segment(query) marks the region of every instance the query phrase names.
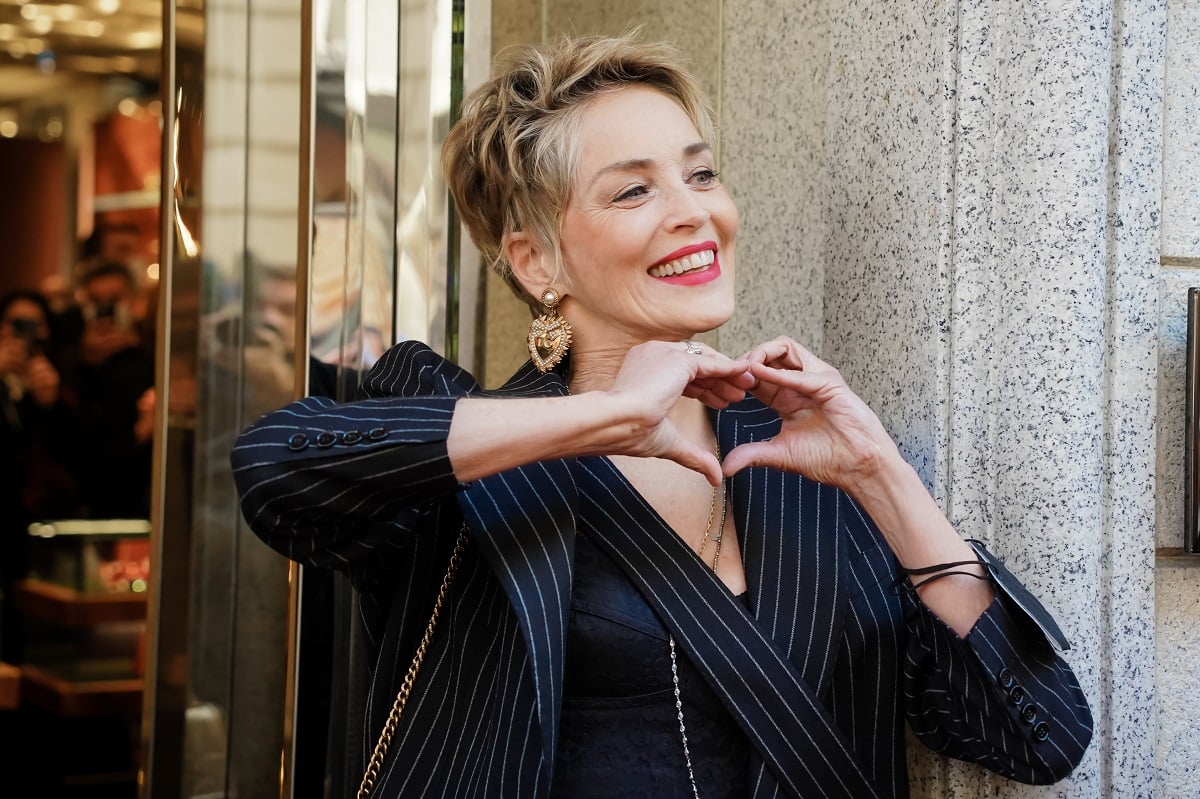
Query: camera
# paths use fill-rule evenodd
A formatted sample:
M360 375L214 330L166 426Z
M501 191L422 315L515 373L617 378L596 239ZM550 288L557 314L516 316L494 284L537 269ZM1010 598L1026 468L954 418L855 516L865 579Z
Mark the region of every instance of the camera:
M106 321L114 327L127 330L131 322L129 308L123 301L115 303L94 303L84 307L85 319L89 321Z
M11 319L11 325L15 336L24 340L27 344L31 345L35 343L37 339L38 329L38 322L33 319L21 318Z
M10 321L11 328L15 337L24 341L27 353L27 357L36 354L40 349L38 341L38 331L39 325L37 321L33 319L23 318L15 318Z

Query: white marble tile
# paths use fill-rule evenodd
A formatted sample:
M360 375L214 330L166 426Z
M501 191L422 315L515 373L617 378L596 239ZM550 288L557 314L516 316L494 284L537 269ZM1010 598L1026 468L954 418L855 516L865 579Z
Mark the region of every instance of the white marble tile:
M825 148L825 116L829 59L828 15L824 1L791 2L786 10L763 0L725 4L725 63L722 87L722 179L728 184L741 213L737 255L738 311L720 333L720 349L735 356L768 337L790 335L819 353L822 348L822 305L827 233L824 203L829 187Z
M1169 0L1167 36L1166 86L1163 153L1164 166L1162 251L1165 256L1200 258L1200 137L1196 134L1200 121L1200 0Z
M644 40L668 40L674 42L688 61L702 88L717 102L721 64L721 3L716 0L544 0L545 28L548 36L592 34L618 35L638 27Z
M1157 739L1155 763L1157 777L1155 796L1165 798L1195 796L1200 785L1200 738L1197 734L1196 696L1200 696L1200 669L1196 669L1196 657L1200 650L1200 567L1173 564L1160 564L1157 569L1156 590L1157 623L1155 652L1156 656L1156 690L1158 694Z
M949 226L952 210L952 125L955 106L956 12L953 4L883 4L857 1L830 7L826 147L829 191L825 199L824 353L879 415L910 461L938 494L944 497L949 300Z

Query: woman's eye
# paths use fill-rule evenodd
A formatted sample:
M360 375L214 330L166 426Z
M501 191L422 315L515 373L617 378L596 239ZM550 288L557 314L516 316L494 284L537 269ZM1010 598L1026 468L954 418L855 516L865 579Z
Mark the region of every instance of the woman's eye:
M637 185L627 189L618 194L614 199L618 202L635 199L646 193L647 189L644 185Z
M707 168L703 168L695 171L689 176L689 182L701 186L708 186L716 184L718 181L719 173Z

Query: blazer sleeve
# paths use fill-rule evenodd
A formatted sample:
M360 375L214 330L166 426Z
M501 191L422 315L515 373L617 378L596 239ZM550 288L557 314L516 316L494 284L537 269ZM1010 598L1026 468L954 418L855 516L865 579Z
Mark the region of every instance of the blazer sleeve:
M386 567L440 501L459 488L447 454L446 441L456 401L475 387L471 377L418 342L406 342L390 349L365 377L361 400L342 404L318 396L302 399L263 417L239 436L230 458L242 512L251 529L268 545L297 562L345 571L361 591L384 578Z
M907 717L914 732L929 748L954 758L975 762L1009 778L1029 784L1049 784L1065 777L1078 765L1092 736L1092 719L1089 707L1073 671L1055 650L1068 646L1047 610L979 543L972 542L990 573L997 596L965 638L961 638L911 593L906 595L909 634L903 676Z

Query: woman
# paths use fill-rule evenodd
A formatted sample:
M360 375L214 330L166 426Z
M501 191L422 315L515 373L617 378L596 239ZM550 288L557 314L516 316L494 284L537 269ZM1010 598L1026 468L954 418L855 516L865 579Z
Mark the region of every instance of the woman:
M414 341L393 347L364 379L365 400L340 406L310 397L264 418L241 437L233 458L245 516L262 539L293 559L347 571L361 592L374 666L364 739L372 747L426 625L460 526L469 538L416 683L375 782L374 796L906 796L903 718L932 748L1031 783L1061 779L1077 764L1090 737L1091 717L1073 674L1051 649L1062 637L1046 613L984 550L958 537L874 416L831 368L789 338L766 341L735 361L689 339L724 323L733 312L737 213L715 170L713 126L700 94L670 48L618 39L575 39L544 50L525 50L469 99L443 150L443 164L458 207L476 243L538 315L530 331L531 361L499 391L481 391L471 376Z
M48 304L39 294L29 291L14 291L0 298L0 601L12 581L26 576L27 525L32 521L53 517L70 517L77 507L79 486L75 480L78 421L63 399L59 372L51 359L54 352ZM9 602L4 602L4 619L0 626L0 653L6 661L20 661L20 619Z

